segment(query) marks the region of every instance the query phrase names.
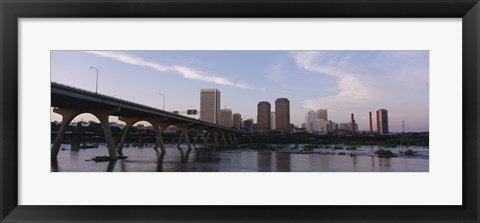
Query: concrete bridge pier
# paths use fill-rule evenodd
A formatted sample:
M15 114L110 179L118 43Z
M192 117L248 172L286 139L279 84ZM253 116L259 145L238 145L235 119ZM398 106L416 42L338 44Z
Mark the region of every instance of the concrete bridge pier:
M197 130L193 141L192 146L196 149L197 149L196 144L197 140L199 136L199 131Z
M208 130L206 133L204 131L203 135L203 142L205 146L207 146L209 137L210 137L210 133Z
M59 130L52 147L51 152L51 158L55 160L57 156L61 145L61 143L64 137L66 129L74 118L83 112L73 109L67 109L55 108L54 107L53 112L60 114L62 117L62 121Z
M166 123L167 118L158 118L156 119L150 119L148 120L151 125L155 127L154 128L156 133L156 142L154 148L156 151L159 146L161 150L161 154L165 154L167 152L166 151L162 135L166 128L172 124L173 123L167 122Z
M156 135L156 140L154 148L157 152L157 148L160 147L162 155L163 154L167 153L166 152L163 140L162 135L164 131L170 124L165 122L166 118L151 118L145 120L152 125L155 131Z
M196 150L197 148L197 146L196 146L198 138L199 137L201 136L203 139L205 143L205 134L204 132L205 128L195 128L196 134L193 142L193 146Z
M224 145L228 145L228 142L226 141L225 132L222 132L221 135L221 143L224 143Z
M218 136L218 132L217 131L213 131L214 141L214 145L218 146L219 145Z
M98 109L91 114L95 115L99 120L101 125L104 132L104 136L106 140L110 159L115 160L117 159L117 154L116 147L114 144L114 142L110 128L109 121L108 119L110 115L111 114L115 112L121 110L118 108L114 108L116 109Z
M181 131L181 134L177 144L177 147L180 151L181 150L180 143L181 145L182 141L186 143L188 147L188 151L192 150L192 146L189 137L188 133L189 127L193 124L177 124L177 127L179 127Z
M229 140L231 144L231 145L235 145L234 144L232 137L232 133L229 133L228 136Z
M158 123L156 124L152 124L156 133L156 142L154 148L154 150L158 151L157 147L158 148L159 146L161 150L161 154L165 154L166 152L162 136L163 132L165 129L166 128L162 128Z
M238 145L238 143L237 139L236 134L233 134L234 142L235 140L235 145Z
M117 152L120 154L122 154L123 149L125 142L127 138L129 129L137 122L141 120L138 118L131 118L119 117L119 120L125 122L126 124L123 130L122 138L121 139L118 145Z
M137 147L139 148L143 148L144 146L144 134L142 132L138 132L137 137Z

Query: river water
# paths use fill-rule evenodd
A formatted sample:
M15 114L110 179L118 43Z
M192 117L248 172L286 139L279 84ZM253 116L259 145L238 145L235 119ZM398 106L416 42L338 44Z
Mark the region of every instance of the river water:
M124 148L123 152L127 159L108 162L97 162L90 160L94 157L109 155L105 145L101 145L97 148L91 149L70 150L70 144L61 146L56 162L52 162L51 172L429 172L429 147L385 148L397 154L401 151L412 150L416 152L413 156L403 156L388 158L379 158L373 153L380 148L375 146L361 147L353 151L349 150L317 149L310 151L301 151L293 149L293 145L276 145L274 149L255 150L246 148L238 149L194 149L188 153L184 148L182 152L173 145L166 145L166 154L162 156L151 147L138 148L134 147Z

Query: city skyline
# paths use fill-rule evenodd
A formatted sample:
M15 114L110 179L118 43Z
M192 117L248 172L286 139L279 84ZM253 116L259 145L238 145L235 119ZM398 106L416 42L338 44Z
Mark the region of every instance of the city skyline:
M338 123L350 121L350 113L354 113L360 130L369 130L369 112L384 108L389 109L389 127L391 132L401 132L401 121L405 119L407 131L428 131L428 79L428 51L112 51L51 51L52 81L88 90L95 91L96 83L96 74L89 67L99 68L98 93L120 98L159 108L165 102L165 110L170 111L178 110L182 111L193 108L200 109L199 93L202 88L215 88L222 92L221 101L221 108L227 107L235 113L239 113L244 120L251 119L257 120L257 102L267 101L273 104L277 98L287 98L290 102L290 121L299 127L305 120L305 113L310 110L329 109L328 119ZM59 117L52 113L52 120L60 121Z

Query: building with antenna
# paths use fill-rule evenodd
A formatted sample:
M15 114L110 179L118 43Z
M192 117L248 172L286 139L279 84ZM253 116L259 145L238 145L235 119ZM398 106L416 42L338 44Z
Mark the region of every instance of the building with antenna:
M220 125L231 128L233 126L232 111L233 110L225 108L220 110Z

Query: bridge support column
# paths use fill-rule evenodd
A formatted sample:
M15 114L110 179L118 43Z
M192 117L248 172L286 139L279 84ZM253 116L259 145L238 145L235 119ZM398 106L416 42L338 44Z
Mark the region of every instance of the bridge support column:
M164 131L170 124L171 123L165 122L168 119L166 118L150 118L145 120L150 123L153 126L156 133L156 142L154 148L156 151L159 146L161 150L161 154L165 154L166 153L165 146L163 140L162 135Z
M188 150L189 152L192 148L192 145L191 145L188 133L188 129L187 126L182 126L182 127L177 125L181 130L181 134L179 138L179 140L177 144L177 147L180 151L181 149L180 144L181 144L183 140L187 145L188 146Z
M197 148L197 146L196 146L198 138L201 136L202 137L204 142L205 142L205 131L204 133L205 128L200 127L196 127L198 128L195 128L196 134L194 139L193 146L196 150Z
M80 138L82 138L78 135L72 135L71 138L71 149L74 150L78 151L80 148Z
M234 144L232 137L232 134L230 134L232 133L228 134L229 142L230 140L231 145L235 145Z
M217 147L219 145L218 136L218 132L216 131L213 132L214 139L214 143Z
M177 149L181 150L181 149L180 145L183 140L183 134L184 134L183 130L182 130L178 139L177 146L176 144Z
M108 119L110 115L111 114L115 112L121 110L118 108L114 108L116 109L99 109L92 112L100 121L100 123L104 132L104 136L106 140L110 159L115 160L117 159L117 153L113 138L111 132Z
M203 133L203 140L205 147L208 143L208 140L210 136L210 132L207 131L207 133Z
M137 118L128 118L120 117L119 120L125 122L126 124L123 130L122 138L121 139L119 144L118 145L117 152L120 154L122 154L123 148L126 140L128 136L128 132L131 127L137 122L141 120Z
M225 134L223 131L221 134L221 142L225 144L223 145L228 145L228 142L226 141Z
M166 152L162 136L162 134L165 128L161 128L159 124L158 123L156 124L152 124L152 126L153 126L157 136L155 146L154 145L154 150L158 150L157 149L159 146L161 150L161 154L165 154Z
M52 110L56 113L60 114L62 117L62 122L54 142L52 147L51 150L51 158L55 160L57 156L61 145L61 143L64 137L66 129L74 118L78 115L82 113L83 112L75 109L67 109L55 108Z
M236 145L238 145L238 143L237 139L236 134L233 134L233 137Z
M200 134L199 135L199 130L196 130L195 138L194 139L192 145L195 149L197 148L196 145L197 140Z
M186 123L184 124L177 124L178 127L182 130L184 138L184 140L188 147L188 151L192 150L192 146L189 138L188 131L190 127L193 124L191 123Z

